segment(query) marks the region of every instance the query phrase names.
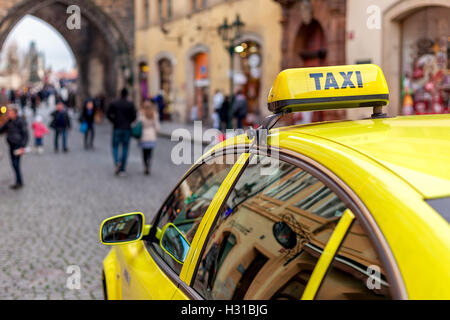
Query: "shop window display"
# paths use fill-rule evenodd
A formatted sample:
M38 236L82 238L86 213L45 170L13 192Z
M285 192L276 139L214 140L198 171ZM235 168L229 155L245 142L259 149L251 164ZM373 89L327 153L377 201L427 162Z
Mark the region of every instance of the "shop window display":
M403 63L402 86L402 115L425 114L440 114L449 112L450 103L449 99L450 87L450 43L449 39L450 29L448 22L448 14L450 14L450 9L438 8L427 8L416 13L404 20L403 27Z

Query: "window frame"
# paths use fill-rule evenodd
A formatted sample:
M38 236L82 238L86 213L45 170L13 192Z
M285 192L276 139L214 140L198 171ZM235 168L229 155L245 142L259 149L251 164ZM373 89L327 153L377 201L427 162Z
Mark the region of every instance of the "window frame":
M235 161L232 166L232 168L238 164L237 161L242 153L248 153L249 149L247 145L245 148L239 147L231 147L213 151L210 154L193 164L190 169L186 172L167 196L162 203L151 223L152 227L150 231L151 233L153 228L158 223L162 213L164 205L165 205L171 196L190 175L201 166L206 164L206 162L218 157L225 156L232 154L235 156ZM195 300L205 300L198 293L181 279L180 276L183 272L183 268L189 268L192 262L193 261L185 261L182 267L182 271L178 274L169 266L150 244L144 243L144 246L150 256L158 267L173 283L177 284L178 288L189 298ZM245 164L241 169L238 175L234 181L230 189L234 188L236 182L237 182L245 168ZM233 152L228 152L231 148ZM144 239L146 243L150 241ZM226 196L228 198L228 192ZM224 180L221 184L223 184Z
M406 289L398 267L391 250L381 231L369 211L353 190L348 186L330 170L318 162L300 153L289 150L263 146L253 146L249 151L250 156L222 202L221 209L228 199L237 182L245 170L254 155L261 155L271 157L272 151L277 153L279 160L289 163L305 171L318 179L338 196L351 211L359 222L366 233L379 256L381 262L386 271L386 277L391 287L391 294L393 299L407 299ZM200 295L193 287L201 261L212 233L219 217L220 209L216 214L209 230L204 230L207 234L199 255L197 261L191 261L195 266L193 274L189 281L189 288L195 291L196 295ZM338 248L334 251L334 255L327 268L327 272L323 276L321 280L321 284L316 290L315 295L317 294L331 267L336 254L339 250L343 242L343 239ZM347 227L345 237L351 228L352 224ZM321 254L325 248L323 248Z
M166 197L162 203L151 223L152 226L156 225L159 221L164 205L169 199L176 189L178 189L183 182L198 168L206 163L206 162L218 157L231 154L226 152L230 148L227 148L212 152L204 158L201 159L192 165L187 171L180 179L175 186ZM248 152L248 147L246 148L233 148L234 154L237 160L240 154ZM235 165L237 161L235 161L232 167Z

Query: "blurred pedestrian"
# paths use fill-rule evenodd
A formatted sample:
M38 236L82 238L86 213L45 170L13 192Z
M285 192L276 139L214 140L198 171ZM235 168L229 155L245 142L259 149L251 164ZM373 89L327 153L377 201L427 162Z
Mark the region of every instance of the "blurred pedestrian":
M65 105L67 105L68 102L69 92L68 88L67 88L64 83L63 85L60 89L60 93L59 91L60 97Z
M16 93L14 89L11 89L9 93L9 100L11 104L15 104L16 102Z
M140 145L142 149L143 160L144 168L144 174L150 175L150 171L152 155L154 147L156 146L157 134L160 128L159 117L155 107L149 100L145 100L140 114L139 119L142 123L142 136L140 140Z
M22 173L20 167L20 160L21 156L25 153L25 148L28 142L28 131L27 124L24 118L18 116L18 108L14 105L10 105L7 110L7 121L0 129L0 134L7 132L7 136L6 138L10 149L10 153L11 163L16 176L16 183L10 186L11 189L16 190L23 187Z
M37 92L37 96L38 96L40 104L44 103L45 96L44 89L45 88L40 88L42 89Z
M84 135L84 147L87 151L87 149L93 149L94 133L95 135L94 127L95 117L94 119L96 109L94 103L93 99L87 99L83 107L79 120L81 124L81 127L85 127L83 131Z
M54 151L59 153L59 136L61 136L62 140L63 151L68 152L69 150L67 146L67 135L68 131L71 127L70 118L67 111L65 110L65 106L62 100L57 100L56 105L56 110L51 113L52 121L51 119L50 127L55 130L54 143Z
M121 91L120 98L112 102L108 109L107 114L108 119L113 123L113 129L112 150L114 159L115 169L115 175L125 175L126 163L128 155L129 143L131 135L131 125L136 119L136 109L133 103L127 100L128 94L128 90L124 87ZM119 149L120 145L122 149L122 154L119 159Z
M67 105L70 110L75 111L76 101L76 95L74 91L73 90L69 90L68 94L68 98Z
M163 121L164 115L165 102L164 99L163 90L160 90L160 91L157 96L153 98L153 102L155 102L156 103L158 107L159 119L161 121Z
M44 150L43 147L43 139L45 135L49 133L49 131L45 124L43 123L42 116L38 114L35 118L34 122L32 124L33 134L35 141L35 148L37 153L42 154Z
M243 120L246 116L248 112L248 104L246 96L240 91L242 90L238 91L237 95L233 104L233 115L237 120L237 126L238 130L243 128Z
M94 104L96 111L96 117L94 118L96 123L101 123L103 120L104 116L106 112L105 107L105 98L102 93L96 96L96 97L94 100Z
M20 105L22 112L23 115L25 111L25 108L27 104L28 97L25 91L22 91L20 95Z
M220 110L221 110L224 100L224 96L222 92L218 89L215 94L213 98L213 102L214 112L212 117L213 119L213 128L220 130L221 124Z
M31 93L30 98L30 106L33 112L33 116L36 116L37 106L37 95L35 93Z
M227 131L225 130L231 128L231 126L229 126L230 119L229 118L231 105L229 96L225 96L219 112L221 124L221 130L223 131Z

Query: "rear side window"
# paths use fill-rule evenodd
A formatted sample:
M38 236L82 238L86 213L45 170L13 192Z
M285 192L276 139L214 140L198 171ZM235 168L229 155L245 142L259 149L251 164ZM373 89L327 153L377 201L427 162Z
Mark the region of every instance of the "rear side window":
M450 223L450 197L444 197L446 198L430 199L426 200L427 204L430 206L442 216L446 221Z
M325 300L362 300L385 299L391 299L390 288L385 272L377 253L369 238L357 219L347 233L346 237L337 253L323 282L321 287L316 295L316 299Z
M168 223L173 223L185 236L187 240L191 243L194 237L198 227L212 200L224 180L235 163L225 156L213 159L214 161L203 163L197 168L186 178L179 185L168 198L162 208L159 216L155 223L157 227L161 229ZM160 247L158 241L148 243L163 259L170 267L174 271L178 274L181 272L182 265L176 261Z
M219 213L202 254L193 284L194 289L206 299L221 299L225 300L236 299L300 299L321 253L329 239L346 207L339 197L318 178L291 164L262 156L255 156L244 172Z

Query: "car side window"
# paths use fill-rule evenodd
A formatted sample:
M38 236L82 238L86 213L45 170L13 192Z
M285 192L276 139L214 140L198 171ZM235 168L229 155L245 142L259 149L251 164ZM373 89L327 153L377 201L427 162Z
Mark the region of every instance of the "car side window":
M223 156L216 158L209 162L203 163L187 176L172 193L168 198L162 207L159 215L155 222L156 226L161 230L168 223L173 223L183 234L191 244L201 220L206 212L213 198L234 164L230 157ZM158 241L156 240L148 243L178 275L181 271L182 265L175 260L161 248Z
M325 300L361 300L384 299L392 299L390 292L390 287L386 277L386 273L375 249L367 234L357 219L347 233L346 237L332 262L328 272L322 283L316 295L316 299Z
M208 240L203 250L192 286L204 299L300 299L321 253L325 247L341 216L347 208L345 204L321 179L298 167L286 162L258 155L253 157L220 211L210 232Z

